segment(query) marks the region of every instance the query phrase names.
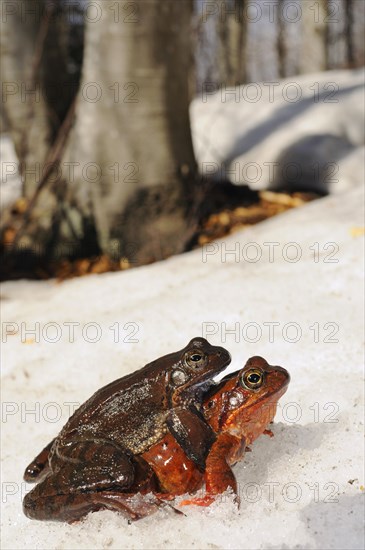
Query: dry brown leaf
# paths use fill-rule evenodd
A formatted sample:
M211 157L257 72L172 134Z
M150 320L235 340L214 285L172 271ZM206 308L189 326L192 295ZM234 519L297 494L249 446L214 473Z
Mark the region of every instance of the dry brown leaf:
M121 258L119 265L121 270L129 269L132 266L127 258Z
M11 245L13 243L16 233L15 229L13 228L7 228L4 232L3 239L4 245L7 246Z

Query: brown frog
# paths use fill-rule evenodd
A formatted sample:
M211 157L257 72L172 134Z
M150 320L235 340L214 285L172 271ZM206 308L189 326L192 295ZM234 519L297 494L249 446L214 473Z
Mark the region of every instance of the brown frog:
M99 390L76 411L58 435L34 460L27 468L24 475L26 482L39 481L38 485L24 497L23 506L25 514L30 518L73 521L79 519L90 511L106 508L110 508L123 511L128 510L125 499L130 499L130 494L148 492L155 485L155 475L141 455L169 432L199 471L204 471L206 457L216 437L200 411L202 395L212 383L211 379L225 368L230 362L230 355L224 348L212 346L203 338L195 338L180 351L167 355L148 364L140 370L115 381Z

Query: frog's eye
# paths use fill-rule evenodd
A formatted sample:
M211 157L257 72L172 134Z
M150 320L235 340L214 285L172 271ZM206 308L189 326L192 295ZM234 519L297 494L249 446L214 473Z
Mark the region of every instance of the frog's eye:
M203 353L199 350L194 350L192 351L187 353L185 357L185 362L187 366L193 369L198 369L202 368L206 366L208 362L208 357Z
M249 389L257 389L261 387L264 381L264 376L263 372L259 369L250 369L244 373L241 379L243 385Z

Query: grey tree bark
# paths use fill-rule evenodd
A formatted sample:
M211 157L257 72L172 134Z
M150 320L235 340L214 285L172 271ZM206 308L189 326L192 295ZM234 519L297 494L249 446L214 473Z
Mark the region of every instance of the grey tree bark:
M223 84L227 86L233 86L244 83L246 79L246 73L245 68L246 56L247 20L245 16L245 0L221 0L219 4L219 12L217 26L219 40L218 45L218 63L220 79Z
M322 71L328 69L328 48L327 39L328 31L327 8L328 0L319 0L315 3L307 2L303 2L300 4L302 11L303 18L302 19L303 31L301 36L302 40L301 54L300 59L301 60L299 69L301 73L316 72Z
M97 0L86 14L85 44L81 83L75 102L70 102L53 141L50 137L50 120L44 106L39 116L34 110L32 122L37 129L42 121L42 133L35 132L48 145L41 149L34 143L34 156L40 163L50 158L57 166L42 183L34 201L34 188L25 187L25 193L31 203L26 225L18 233L17 244L44 251L50 248L60 257L82 252L83 245L94 235L101 250L115 259L127 257L132 263L141 264L182 251L192 232L189 210L196 169L190 130L188 77L191 60L190 37L191 0L171 2L137 0L133 3L111 0ZM25 29L24 22L15 17L6 28L7 34L9 74L13 70L13 55L16 48L22 60L18 78L24 78L24 68L35 54L34 31ZM13 106L9 103L6 107L14 134L12 119ZM28 132L23 116L18 115L23 134ZM24 44L29 33L31 46Z
M346 18L345 28L347 51L347 63L349 67L353 67L355 60L354 35L353 37L354 18L355 14L354 11L354 4L353 0L348 0L345 4Z
M278 73L280 78L285 78L286 74L286 67L287 47L286 24L285 17L284 19L283 14L284 0L278 0L278 5L277 30L277 43L278 65Z
M5 6L3 15L0 19L1 31L0 35L1 43L2 86L3 95L2 101L18 157L22 161L24 190L24 194L30 194L34 191L37 184L35 175L31 175L31 166L36 174L37 163L44 163L48 152L51 134L51 129L48 122L47 105L40 88L38 75L40 70L39 55L44 43L44 34L49 23L46 17L40 22L40 15L43 4L40 0L34 2L34 16L29 15L26 17L22 9L26 4L19 2Z

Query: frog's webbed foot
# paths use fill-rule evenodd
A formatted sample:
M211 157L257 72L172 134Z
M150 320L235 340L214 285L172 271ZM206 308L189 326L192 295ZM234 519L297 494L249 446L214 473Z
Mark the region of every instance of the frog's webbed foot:
M208 494L202 497L197 497L189 499L185 499L179 503L182 506L194 505L197 506L210 506L215 500L215 496L213 495L208 495Z
M107 509L119 512L126 516L128 520L135 521L154 514L158 509L163 507L171 510L175 513L181 515L186 515L180 510L179 510L167 502L153 494L133 493L126 494L110 491L106 491L94 495L95 506L98 506L98 509Z
M170 495L172 494L157 492L159 491L155 490L153 492L154 497L158 500L159 506L163 507L167 507L172 510L176 513L180 515L185 515L182 511L178 509L169 502L175 500L176 496L177 495Z
M274 437L274 432L273 434L272 430L269 429L265 429L263 433L266 435L267 435L271 438Z
M39 482L49 471L49 464L48 460L50 451L55 440L54 438L34 459L26 468L23 476L25 481L29 483Z
M185 499L179 503L182 506L192 505L204 507L209 506L219 498L219 495L215 494L210 494L208 493L202 497L195 497L187 499ZM236 496L235 494L234 501L239 508L240 505L240 500L237 494Z
M138 493L132 494L126 494L110 491L106 491L92 495L97 510L106 509L116 511L123 514L128 520L135 521L154 514L163 503L158 499Z
M210 426L206 422L203 416L196 409L180 409L176 408L170 414L167 420L167 424L171 433L184 451L188 458L194 462L201 472L205 472L205 462L210 449L216 439L216 435Z

